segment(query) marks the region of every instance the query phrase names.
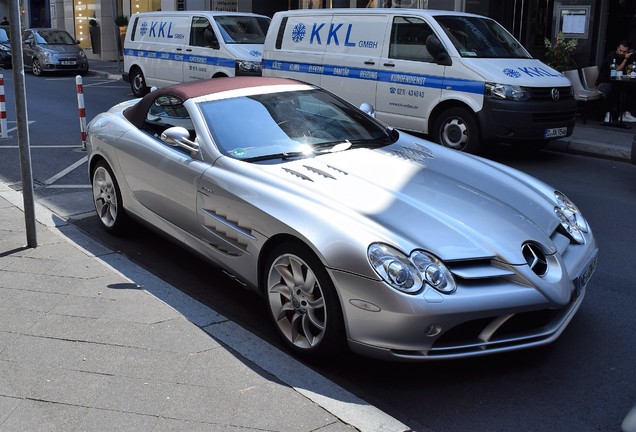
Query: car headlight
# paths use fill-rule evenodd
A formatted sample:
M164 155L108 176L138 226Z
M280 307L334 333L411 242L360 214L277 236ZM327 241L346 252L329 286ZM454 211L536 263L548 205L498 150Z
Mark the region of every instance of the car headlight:
M528 100L530 96L528 92L519 86L504 84L495 83L491 83L487 82L485 85L485 96L493 98L504 99L518 101L523 101Z
M242 72L260 72L261 70L261 62L259 61L236 60L236 65L237 71Z
M84 51L82 50L80 50L79 53L79 57L83 59L87 58L86 57L86 55Z
M555 207L555 212L559 218L561 225L565 230L577 243L581 244L585 242L584 234L589 232L589 225L578 208L562 193L558 191L555 191L555 197L557 204Z
M0 44L0 51L3 51L8 53L9 55L10 53L10 48L2 44Z
M448 268L437 257L420 250L416 250L409 256L386 244L374 243L368 248L368 260L376 272L383 280L394 288L402 292L411 294L419 292L425 283L440 292L451 295L456 289L456 284Z
M39 55L40 59L43 63L50 63L52 62L53 54L49 51L41 51Z

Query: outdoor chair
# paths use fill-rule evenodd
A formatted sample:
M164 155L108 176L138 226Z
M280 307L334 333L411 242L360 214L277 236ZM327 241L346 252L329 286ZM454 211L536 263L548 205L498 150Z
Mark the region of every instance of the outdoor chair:
M573 88L574 97L577 102L577 112L582 116L584 125L587 121L587 117L590 107L596 111L604 104L604 96L599 90L589 90L585 88L581 80L578 70L569 70L564 72L565 76L570 80Z
M599 73L599 69L596 65L594 66L590 66L582 68L581 71L584 85L586 89L591 90L597 90L596 83Z

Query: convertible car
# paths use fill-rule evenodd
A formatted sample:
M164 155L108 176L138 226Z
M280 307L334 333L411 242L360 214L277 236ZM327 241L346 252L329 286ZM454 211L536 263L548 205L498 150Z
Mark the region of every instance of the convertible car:
M597 261L598 250L591 229L579 210L564 194L527 175L497 163L444 148L376 122L369 105L364 112L319 87L287 79L236 77L181 84L153 91L141 99L124 102L95 117L86 128L89 172L97 216L106 230L124 235L131 219L148 224L210 260L243 285L262 294L276 329L291 350L306 358L327 358L346 349L377 358L411 361L468 357L545 345L555 340L570 322L581 303Z

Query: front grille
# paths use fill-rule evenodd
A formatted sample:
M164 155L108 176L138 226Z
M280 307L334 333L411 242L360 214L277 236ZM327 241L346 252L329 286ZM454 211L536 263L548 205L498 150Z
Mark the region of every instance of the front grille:
M523 87L530 95L530 100L541 101L552 101L552 91L554 87ZM568 100L573 98L572 88L568 86L564 87L557 87L559 94L559 100Z

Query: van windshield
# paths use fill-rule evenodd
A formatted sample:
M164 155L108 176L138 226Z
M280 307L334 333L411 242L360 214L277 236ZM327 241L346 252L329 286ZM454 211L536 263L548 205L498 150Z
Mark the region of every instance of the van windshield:
M270 23L270 19L265 17L239 16L219 16L214 18L221 32L224 42L228 44L263 44Z
M436 16L435 18L450 39L461 56L473 58L532 58L522 45L499 24L493 20L486 18L467 16Z

